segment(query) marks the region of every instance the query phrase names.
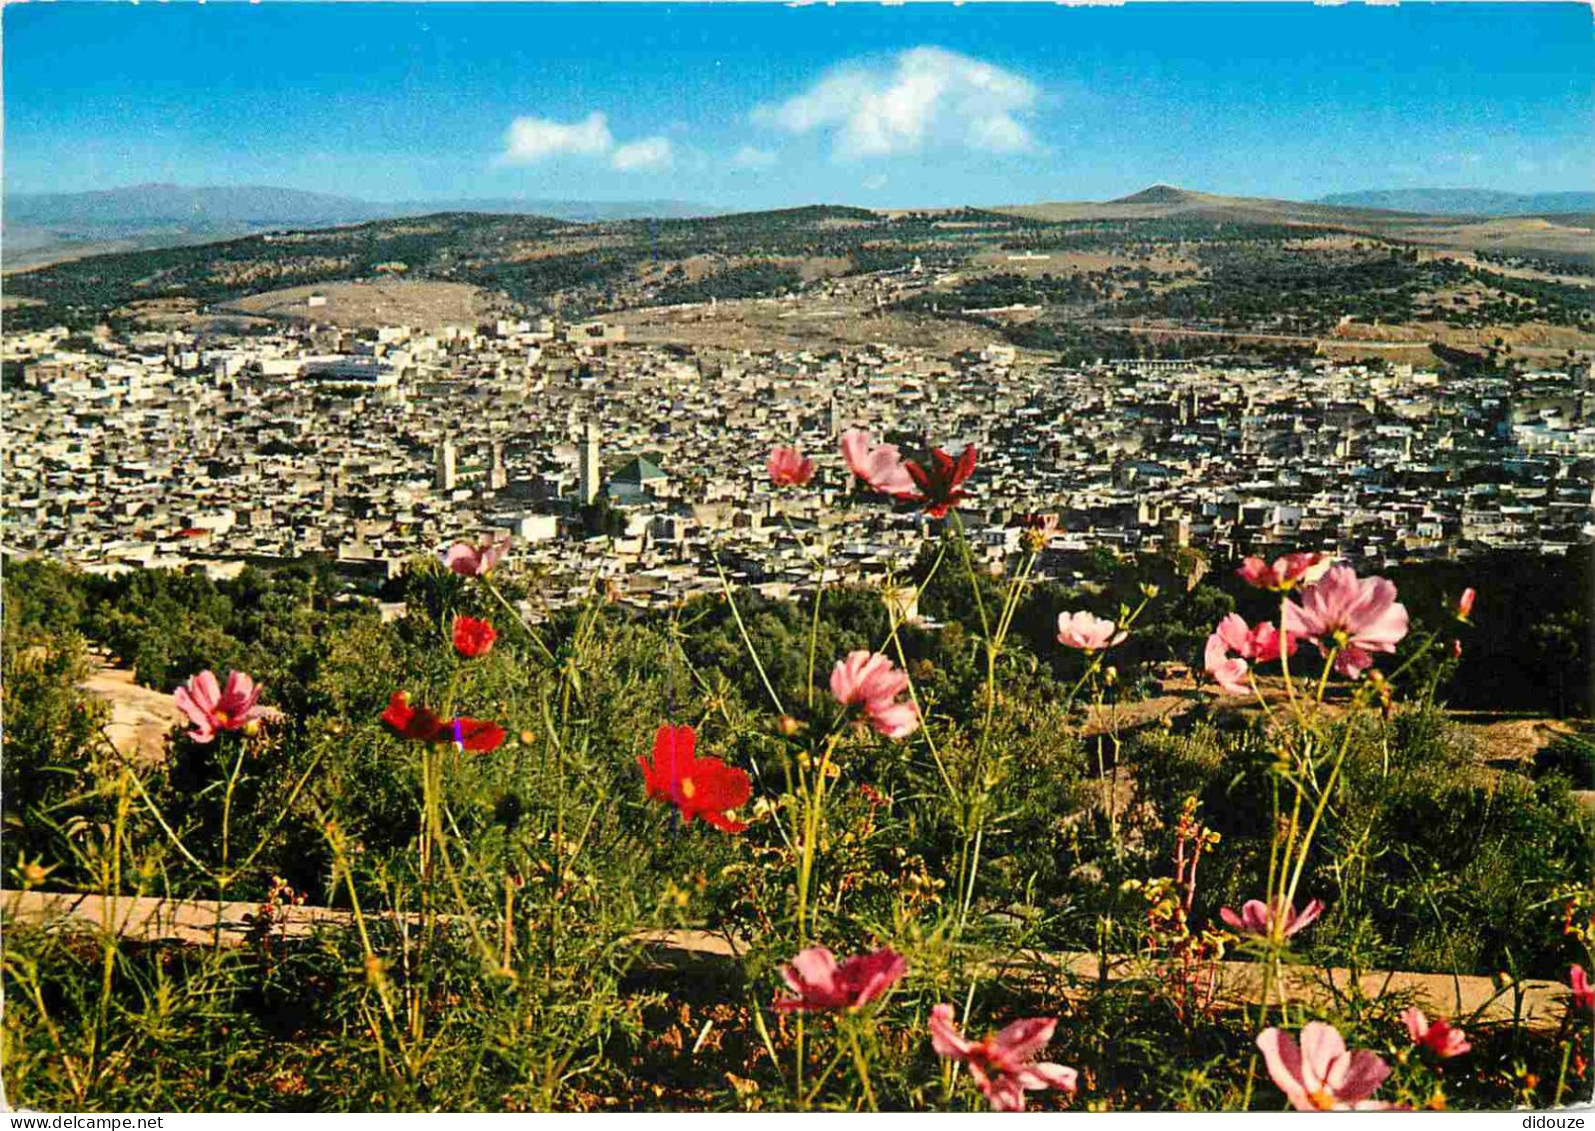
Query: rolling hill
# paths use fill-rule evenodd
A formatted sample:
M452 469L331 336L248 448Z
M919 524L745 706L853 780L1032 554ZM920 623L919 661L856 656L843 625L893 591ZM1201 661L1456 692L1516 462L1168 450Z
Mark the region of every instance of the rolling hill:
M1553 259L1595 266L1595 231L1590 230L1588 215L1572 211L1541 216L1479 216L1429 215L1363 206L1215 195L1159 184L1127 197L1105 202L1057 202L1003 207L1003 213L1048 222L1132 221L1180 219L1224 223L1311 228L1370 236L1443 249Z
M243 310L253 316L304 317L300 292L334 283L360 284L368 300L388 281L461 287L494 310L562 311L568 316L784 296L808 289L845 309L844 295L876 315L889 306L929 320L974 317L977 324L1044 349L1047 342L1078 346L1080 325L1154 321L1192 332L1227 332L1242 327L1308 341L1348 318L1374 324L1443 324L1471 333L1534 323L1579 328L1590 322L1588 269L1558 264L1595 263L1588 217L1436 217L1308 203L1227 197L1160 185L1117 201L1034 205L1002 210L950 209L882 212L840 205L680 219L578 221L478 211L386 218L330 227L267 231L221 242L91 257L7 275L7 327L127 325L180 313L201 316ZM980 312L1017 305L1047 312L1035 327L979 322Z
M647 217L680 218L719 214L714 207L673 200L605 201L488 199L378 202L272 186L183 186L172 184L145 184L88 192L48 194L7 194L4 199L4 265L11 270L92 255L188 245L281 228L308 229L443 212L538 215L586 222Z

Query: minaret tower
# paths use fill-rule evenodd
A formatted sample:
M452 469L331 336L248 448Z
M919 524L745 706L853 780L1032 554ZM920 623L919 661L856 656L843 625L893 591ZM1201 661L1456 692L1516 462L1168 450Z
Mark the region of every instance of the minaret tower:
M579 451L579 495L581 504L585 506L592 505L596 500L599 488L600 467L599 462L599 428L595 422L589 420L585 427L583 439Z
M456 453L452 438L445 436L438 445L435 452L435 488L441 491L452 491L457 487Z

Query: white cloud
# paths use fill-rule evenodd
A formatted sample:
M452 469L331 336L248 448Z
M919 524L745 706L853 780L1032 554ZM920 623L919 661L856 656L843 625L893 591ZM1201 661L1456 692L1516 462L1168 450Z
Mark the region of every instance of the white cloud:
M581 122L566 124L547 119L527 116L515 118L505 135L505 149L498 159L503 164L529 164L560 155L600 155L609 151L614 145L605 114L595 111Z
M862 183L864 188L868 190L875 191L885 188L889 182L889 177L884 174L877 174L866 178Z
M743 146L731 159L732 168L750 170L763 169L773 167L777 162L776 153L752 146Z
M526 165L564 156L595 158L607 157L612 169L623 172L663 171L672 168L674 157L671 141L663 136L653 136L619 144L610 130L605 113L593 111L580 121L569 123L531 116L515 118L504 135L504 149L495 159L495 165Z
M611 157L611 164L614 169L623 172L659 171L670 169L673 163L673 154L670 141L662 136L653 136L623 145L615 149Z
M899 53L888 67L848 64L832 69L808 90L780 104L755 107L754 122L799 134L825 128L834 131L834 154L848 159L916 152L928 143L961 145L988 152L1018 152L1033 146L1032 134L1020 119L1037 101L1038 89L1025 78L983 61L935 47L919 47Z

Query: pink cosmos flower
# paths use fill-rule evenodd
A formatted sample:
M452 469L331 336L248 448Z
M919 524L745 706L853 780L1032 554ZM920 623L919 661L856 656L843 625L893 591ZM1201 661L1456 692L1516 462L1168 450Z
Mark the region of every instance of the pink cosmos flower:
M1404 1010L1402 1019L1414 1044L1428 1049L1441 1059L1446 1059L1464 1054L1472 1049L1462 1029L1453 1027L1444 1019L1429 1021L1421 1010L1414 1006Z
M1224 692L1233 695L1248 695L1251 689L1246 681L1249 665L1245 660L1228 656L1222 637L1216 632L1209 637L1204 650L1204 668Z
M1059 613L1057 641L1069 647L1085 651L1098 651L1114 646L1126 639L1128 631L1117 629L1114 621L1096 617L1088 612L1083 611Z
M1298 915L1292 903L1284 903L1284 915L1278 919L1270 913L1269 905L1256 899L1245 902L1239 916L1229 907L1221 907L1220 916L1233 930L1264 938L1272 937L1277 926L1281 938L1288 938L1301 931L1317 919L1325 908L1320 900L1311 900ZM1280 906L1276 899L1275 907Z
M1372 664L1374 652L1394 653L1396 644L1408 633L1408 612L1396 599L1396 586L1383 577L1359 578L1351 567L1335 566L1319 582L1301 593L1301 604L1289 603L1284 607L1283 630L1290 636L1301 636L1313 641L1324 655L1338 647L1334 670L1354 679Z
M446 552L444 559L445 564L451 571L464 576L483 576L493 569L510 547L510 539L505 538L501 540L475 545L463 542L452 545Z
M772 1006L779 1011L817 1011L857 1009L875 999L900 980L907 972L907 960L887 947L839 962L828 948L817 946L800 951L782 971L782 977L796 997L777 999Z
M1204 657L1205 668L1223 690L1231 694L1248 694L1250 689L1245 680L1249 667L1247 661L1264 662L1280 659L1282 636L1271 623L1263 622L1250 629L1238 614L1231 613L1221 620L1205 646ZM1297 640L1289 639L1287 644L1291 655L1297 650Z
M912 701L893 703L875 704L868 707L868 717L870 724L877 732L890 739L899 740L913 733L918 728L920 721L918 709Z
M1287 590L1296 586L1314 583L1326 573L1333 562L1330 556L1323 553L1296 552L1277 558L1271 565L1258 556L1247 557L1236 573L1247 583L1259 588L1274 590Z
M1014 1022L996 1034L977 1042L967 1041L953 1024L953 1006L939 1003L932 1010L929 1025L933 1047L940 1056L966 1064L973 1079L996 1111L1023 1111L1024 1091L1054 1088L1073 1094L1077 1089L1077 1073L1075 1069L1052 1063L1033 1063L1033 1058L1048 1045L1056 1025L1056 1018L1031 1018Z
M206 670L190 678L187 684L173 691L175 705L185 713L194 726L188 736L198 743L210 743L220 731L251 730L269 712L257 705L259 691L248 674L231 670L225 688L220 687L214 672Z
M1569 972L1569 979L1572 991L1570 1002L1574 1009L1581 1012L1595 1012L1595 990L1582 967L1578 965L1572 965Z
M793 486L803 486L809 483L813 474L813 464L811 459L805 458L795 446L777 446L771 450L766 465L769 476L773 484L778 487Z
M833 698L842 706L863 706L872 728L891 739L903 738L918 728L919 721L918 711L912 702L895 702L897 696L907 690L909 683L907 674L895 668L884 654L858 650L837 662L829 679Z
M859 705L881 700L890 701L907 689L909 680L906 673L896 669L885 654L856 650L835 665L830 680L831 693L841 705Z
M895 496L911 494L917 490L915 480L905 466L898 448L890 444L874 445L871 434L863 430L849 430L841 436L841 449L845 461L852 472L876 491Z
M1256 1043L1263 1054L1271 1077L1297 1111L1389 1110L1390 1104L1369 1099L1390 1073L1390 1068L1379 1056L1365 1050L1349 1051L1335 1027L1314 1020L1301 1029L1301 1043L1273 1026L1257 1036Z
M1471 613L1476 599L1476 590L1469 586L1462 593L1457 603L1456 610L1456 618L1466 623L1470 622Z

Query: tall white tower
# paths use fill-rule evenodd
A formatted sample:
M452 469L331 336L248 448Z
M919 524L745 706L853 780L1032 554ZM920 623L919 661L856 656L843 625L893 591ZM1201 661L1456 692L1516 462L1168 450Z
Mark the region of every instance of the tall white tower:
M507 486L507 471L504 461L504 445L502 441L496 440L491 443L491 460L488 483L490 491L502 491Z
M456 453L452 438L445 436L437 447L435 453L435 487L441 491L452 491L457 487Z
M585 427L583 439L579 451L579 497L582 505L592 505L596 500L599 488L599 430L596 423L589 421Z

